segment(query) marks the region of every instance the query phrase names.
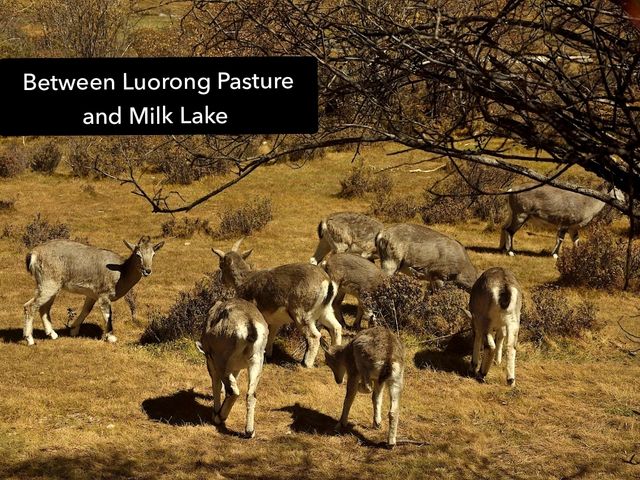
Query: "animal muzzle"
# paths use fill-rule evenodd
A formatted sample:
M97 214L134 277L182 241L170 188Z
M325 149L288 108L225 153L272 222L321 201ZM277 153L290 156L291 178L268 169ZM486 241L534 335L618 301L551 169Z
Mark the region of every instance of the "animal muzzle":
M147 276L148 276L152 273L151 269L143 268L141 270L142 275L146 277Z

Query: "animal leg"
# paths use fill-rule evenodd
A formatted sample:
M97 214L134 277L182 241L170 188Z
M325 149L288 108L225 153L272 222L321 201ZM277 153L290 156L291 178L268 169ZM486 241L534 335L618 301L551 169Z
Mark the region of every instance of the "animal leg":
M207 355L207 367L211 378L212 384L212 393L214 406L213 407L213 416L214 421L217 414L219 414L221 405L222 383L221 377L217 372L214 361L211 357Z
M496 350L496 345L494 335L492 332L486 334L486 342L487 344L483 356L482 363L479 374L478 379L483 382L490 368L494 358Z
M573 227L569 229L569 233L573 242L574 246L578 246L580 238L579 237L579 231L577 227Z
M345 292L341 289L339 289L337 294L332 303L334 315L337 319L342 327L346 327L346 324L344 320L341 307L345 296Z
M507 384L511 386L515 386L515 374L516 352L519 328L516 324L516 326L511 326L507 328L507 336L506 340L507 344Z
M528 218L528 215L523 213L517 214L512 213L510 221L503 227L501 238L501 246L508 255L514 256L513 247L513 238L515 234L526 222Z
M269 329L266 347L265 351L267 358L271 357L273 353L273 345L277 334L281 326L282 325L276 324L269 324Z
M239 395L239 390L236 379L238 374L237 370L236 372L228 373L222 380L225 393L225 397L219 412L214 417L214 423L217 425L224 424L229 414Z
M503 346L506 333L506 327L502 327L497 331L496 340L496 354L494 363L497 365L500 365L502 361Z
M262 355L259 353L253 357L248 368L248 387L246 405L247 403L247 411L245 431L245 436L252 439L255 435L254 420L255 415L256 393L257 385L258 385L262 369Z
M25 323L23 331L23 336L29 346L34 345L33 332L33 318L36 312L42 313L43 312L42 308L50 302L52 303L59 290L59 289L52 285L43 285L36 288L34 297L24 304L24 313ZM53 338L58 338L51 326L48 316L46 321L43 316L43 322L45 326L45 333ZM55 337L51 336L52 331Z
M348 418L351 407L358 391L359 379L357 375L350 375L348 378L346 396L343 404L343 408L340 420L336 426L336 430L340 431L339 430L348 426Z
M111 301L107 297L103 297L99 300L99 304L105 323L105 329L104 340L110 343L114 343L117 341L117 337L113 334L112 313Z
M313 368L320 344L321 335L316 326L314 321L306 319L308 323L303 323L299 321L295 322L301 332L304 335L307 345L302 364L307 368Z
M381 428L381 424L382 418L381 414L382 402L383 398L382 393L384 387L384 383L376 382L373 390L372 397L373 409L374 413L373 424L373 428L377 429Z
M81 325L91 311L96 301L94 298L86 297L82 310L71 326L70 334L74 337L78 335L81 327Z
M483 339L481 333L474 328L474 342L473 349L471 366L470 371L471 369L471 374L476 375L478 372L482 350L483 343Z
M558 258L558 252L566 234L568 229L564 227L560 227L557 232L557 237L555 246L552 252L552 256L556 259Z
M45 334L54 340L58 338L58 334L54 331L51 322L50 311L56 297L54 295L43 305L40 307L39 312L43 323Z
M319 320L320 324L324 326L329 330L331 337L333 345L340 345L342 338L342 327L336 318L333 313L333 308L327 306L322 309Z
M401 371L397 379L393 378L388 382L390 401L389 420L388 445L391 447L395 446L396 442L397 430L399 419L400 398L403 386L403 372Z

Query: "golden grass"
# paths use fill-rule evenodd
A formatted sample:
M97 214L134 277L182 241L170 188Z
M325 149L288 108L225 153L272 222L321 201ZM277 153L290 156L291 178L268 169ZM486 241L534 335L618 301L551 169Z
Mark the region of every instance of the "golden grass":
M600 334L574 341L562 341L544 351L523 343L519 351L516 389L506 388L504 371L494 366L484 386L460 374L465 361L424 349L417 339L407 338L407 369L398 436L428 443L424 446L401 445L391 452L376 446L386 438L386 415L382 432L371 429L371 400L360 394L352 409L353 432L339 437L332 432L344 398L344 387L335 385L330 370L322 365L311 371L283 362L266 364L258 391L255 440L245 440L217 430L211 423L210 383L204 364L188 351L138 347L137 342L151 308L167 310L180 290L190 288L204 273L217 267L209 237L197 236L188 240L170 239L154 261L154 273L138 285L138 320L132 321L125 302L114 303L117 344L110 345L92 338L37 339L37 346L28 349L21 340L22 305L32 294L33 280L24 270L25 247L12 239L0 239L0 338L0 478L440 478L639 478L640 466L624 462L636 451L640 456L638 360L619 349L623 341L614 321L637 311L637 295L568 290L571 295L586 294L596 301L607 327ZM257 194L272 198L275 218L266 228L246 240L245 248L254 248L253 260L259 268L308 259L315 247L317 222L324 214L341 210L367 210L367 200L338 200L339 179L349 172L351 153L330 153L298 170L282 164L258 171L233 189L188 214L208 219L215 225L225 209ZM15 210L0 213L0 228L9 222L22 227L38 211L51 220L68 223L74 236L87 237L92 243L125 254L122 238L133 241L143 234L158 236L165 217L151 214L148 205L114 182L71 179L64 171L51 177L31 173L0 183L0 198L17 198ZM512 258L493 252L500 232L486 232L484 223L472 222L459 226L435 226L470 247L471 260L481 269L498 264L512 268L526 288L557 279L553 258L523 254ZM515 238L517 252L549 252L554 243L553 232L522 230ZM399 193L419 193L433 174L410 174L407 167L393 173ZM53 308L54 327L62 334L67 306L79 310L82 298L62 293ZM395 149L393 145L364 149L365 160L377 166L401 161L383 154ZM240 399L229 417L228 428L238 433L244 426L244 400ZM182 189L191 199L220 180L208 179ZM94 310L87 322L102 325L99 313ZM96 189L93 197L81 188L88 182ZM232 241L215 246L228 248ZM43 328L36 320L36 333Z

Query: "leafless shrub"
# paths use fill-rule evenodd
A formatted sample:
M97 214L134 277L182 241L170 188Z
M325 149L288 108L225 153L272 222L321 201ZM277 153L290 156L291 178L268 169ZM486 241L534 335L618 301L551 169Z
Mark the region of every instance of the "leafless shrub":
M225 239L248 235L265 227L273 218L271 200L266 198L257 198L235 209L229 210L223 214L220 224L216 232L212 236L217 239Z
M455 223L467 220L471 218L477 218L493 224L499 223L503 219L507 201L505 195L484 195L479 192L497 193L504 192L512 184L516 176L509 172L472 163L461 166L448 177L425 191L424 196L424 203L421 209L421 216L426 224L441 223Z
M421 283L414 279L405 275L393 275L374 291L363 295L363 301L374 313L377 322L385 325L394 330L404 330L416 335L437 338L451 335L469 326L469 321L465 315L463 309L467 309L469 300L468 294L454 285L446 285L433 293L425 292Z
M560 274L560 282L566 285L586 286L601 289L614 289L623 287L626 256L626 241L614 235L606 226L597 223L590 226L586 233L586 238L580 242L578 246L563 245L556 266ZM632 258L631 283L637 287L640 280L640 247L634 245Z
M90 143L86 140L81 138L76 139L74 138L69 143L68 163L71 169L73 176L81 178L86 178L91 176L95 171L94 169L95 159L90 155L89 150Z
M13 177L23 172L27 167L28 163L23 149L15 145L11 145L0 150L0 177L5 178Z
M14 198L9 200L0 200L0 212L4 212L14 210L15 208L15 202Z
M419 210L418 200L413 196L401 196L389 194L390 195L380 195L374 196L370 204L370 210L375 216L386 222L403 222L413 218Z
M149 324L142 334L140 340L141 344L154 344L168 342L184 338L197 338L201 333L209 310L216 301L231 298L233 292L221 283L219 272L215 272L207 275L197 283L192 290L180 293L176 301L165 315L155 312L151 314Z
M68 239L70 236L70 229L66 224L60 223L49 223L46 219L42 218L41 214L37 213L33 220L25 227L22 237L22 241L26 247L30 248L50 240L57 239Z
M0 238L3 239L16 239L19 237L19 233L18 229L15 225L11 224L5 224L2 229L0 233Z
M602 324L597 318L598 311L596 305L588 299L583 299L571 303L560 287L543 285L532 288L530 305L521 317L522 326L526 331L526 337L536 345L540 345L551 338L556 337L580 337L586 330L597 330L602 328Z
M30 164L33 171L49 174L53 174L60 162L62 157L62 154L58 146L53 142L46 142L36 146L33 150Z
M208 235L213 235L213 230L210 226L208 221L200 218L195 218L183 217L181 220L171 219L165 222L161 226L163 237L190 238L196 233L202 233Z
M393 182L388 172L378 173L372 168L361 163L351 168L350 174L340 181L341 189L337 196L341 198L361 198L367 193L372 193L385 194L392 190Z

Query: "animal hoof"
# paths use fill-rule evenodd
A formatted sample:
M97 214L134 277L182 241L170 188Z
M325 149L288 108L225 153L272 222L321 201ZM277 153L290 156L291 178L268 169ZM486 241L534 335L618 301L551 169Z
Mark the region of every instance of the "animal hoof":
M346 426L344 424L343 426L341 422L339 422L335 425L334 430L335 432L339 433L343 431Z
M486 383L485 376L481 374L479 374L476 376L476 380L480 383Z
M73 337L77 337L79 335L80 329L78 328L74 328L70 330L70 336Z
M381 429L381 422L379 422L375 420L374 419L373 425L373 429L377 429L375 430Z
M515 253L513 251L509 251L507 252L509 257L510 255L511 257L515 256Z
M313 265L317 265L317 262L315 258L311 257L309 261L309 263Z
M58 338L58 334L54 331L52 331L47 335L53 340L54 340Z
M114 343L117 342L117 338L116 336L112 334L108 334L107 336L106 334L105 340L110 343Z
M223 422L219 415L217 414L213 416L213 421L215 425L222 425L223 423Z
M35 345L35 343L33 337L25 337L25 339L27 346L31 346Z
M510 378L512 379L507 379L507 385L512 387L515 386L515 378Z
M245 431L244 438L249 439L254 438L255 436L255 432L254 430L252 431Z
M389 450L395 449L394 448L396 444L395 441L393 443L389 443L389 442L386 444L386 448Z
M559 254L555 253L551 256L553 256L553 258L557 260L558 259L558 255Z

